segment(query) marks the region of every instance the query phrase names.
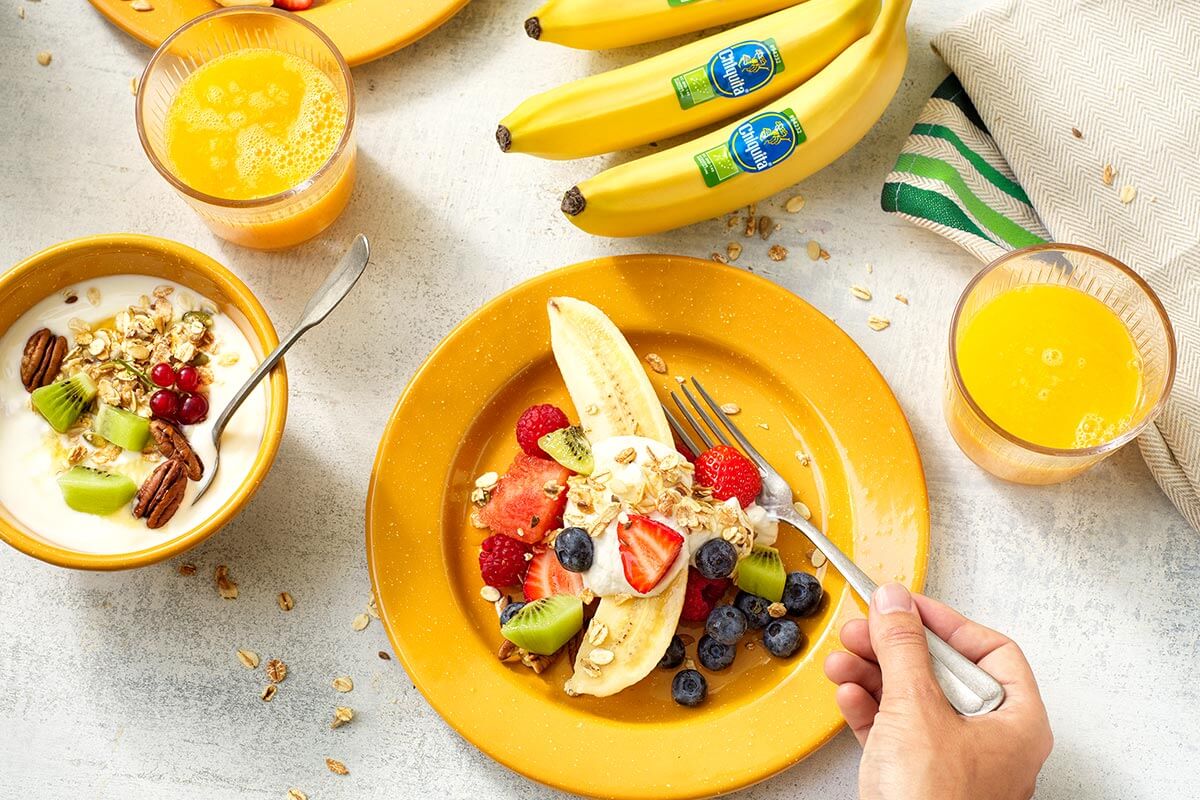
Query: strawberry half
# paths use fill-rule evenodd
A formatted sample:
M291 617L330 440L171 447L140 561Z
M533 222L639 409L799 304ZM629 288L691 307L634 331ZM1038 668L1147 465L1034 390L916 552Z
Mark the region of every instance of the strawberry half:
M526 602L558 594L579 595L583 588L582 576L578 573L569 572L561 566L554 551L549 549L535 554L529 565L523 585L523 591Z
M562 513L566 503L566 481L571 472L553 461L519 453L511 464L507 473L500 479L489 500L479 513L482 522L494 532L514 537L528 544L536 544L542 541L550 530L560 527ZM559 486L557 493L548 495L547 486Z
M642 593L650 592L663 578L674 564L684 543L683 536L676 531L645 516L630 515L628 524L619 523L617 527L619 550L626 579L635 590Z
M715 498L723 501L735 496L744 509L754 502L762 488L761 479L756 467L739 451L727 445L719 445L702 453L695 461L694 479L699 485L711 488Z

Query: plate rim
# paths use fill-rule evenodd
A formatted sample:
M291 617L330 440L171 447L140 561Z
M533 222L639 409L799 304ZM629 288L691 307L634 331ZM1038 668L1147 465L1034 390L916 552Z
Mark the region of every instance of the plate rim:
M346 47L341 40L342 32L337 30L331 31L322 24L324 5L297 13L322 30L336 45L349 66L356 67L387 56L423 38L446 23L468 4L471 0L437 0L445 4L440 13L427 22L399 36L381 35L364 44L355 38L353 47ZM117 28L151 49L159 47L171 31L166 31L162 38L152 33L153 28L138 23L140 11L132 14L120 13L120 9L129 9L129 4L115 0L88 0L98 13ZM390 0L357 0L359 6L369 6L360 13L369 18L373 8L384 6ZM366 26L364 30L376 30L370 26Z
M598 257L552 269L524 280L485 301L453 326L428 353L405 385L393 407L383 431L372 467L365 504L365 539L367 563L373 598L392 649L413 685L442 721L489 758L527 779L573 795L583 793L581 785L569 783L543 771L538 774L493 748L481 737L474 735L467 724L443 712L443 704L432 697L414 674L407 656L397 644L385 607L379 596L378 566L373 541L376 537L375 508L388 442L392 440L404 404L442 352L478 320L520 293L536 289L539 285L593 269L606 268L612 269L645 260L680 261L720 272L728 271L766 291L785 294L791 301L803 304L834 327L860 356L885 393L877 402L889 403L903 424L903 442L911 450L919 492L915 522L917 529L918 562L910 583L913 591L921 591L927 578L931 525L928 487L923 461L908 419L894 392L878 368L858 343L838 324L802 297L768 278L736 267L694 257L655 253L640 253ZM822 732L811 748L765 768L748 771L744 778L708 790L661 793L652 796L685 799L717 796L744 789L780 774L822 748L844 728L845 722L838 722ZM608 794L604 797L641 798L649 795L626 793L620 795Z

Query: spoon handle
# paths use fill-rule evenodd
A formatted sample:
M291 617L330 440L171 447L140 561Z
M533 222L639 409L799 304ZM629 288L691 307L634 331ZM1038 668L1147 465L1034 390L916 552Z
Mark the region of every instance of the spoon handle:
M212 429L214 447L219 445L219 441L230 419L249 395L282 358L289 349L304 333L324 320L350 291L364 271L369 259L370 250L367 238L359 233L339 265L331 272L322 285L313 295L295 327L261 363L238 390L219 415Z

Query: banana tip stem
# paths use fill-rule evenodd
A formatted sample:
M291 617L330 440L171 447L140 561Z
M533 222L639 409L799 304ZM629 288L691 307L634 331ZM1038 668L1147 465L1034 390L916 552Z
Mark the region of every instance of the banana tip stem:
M503 152L508 152L512 144L512 138L511 131L505 126L501 124L497 128L495 136L500 148Z
M524 25L524 29L529 37L536 40L541 38L542 31L541 24L538 18L535 16L525 20Z
M577 186L568 190L564 195L561 205L561 210L566 214L570 216L576 216L583 212L586 206L586 199Z

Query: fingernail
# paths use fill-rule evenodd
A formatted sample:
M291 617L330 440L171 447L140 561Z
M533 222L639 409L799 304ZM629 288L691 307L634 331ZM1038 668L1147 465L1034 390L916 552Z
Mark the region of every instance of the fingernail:
M882 613L887 614L897 612L913 611L913 605L910 593L905 587L897 583L889 583L877 588L872 598L874 607Z

